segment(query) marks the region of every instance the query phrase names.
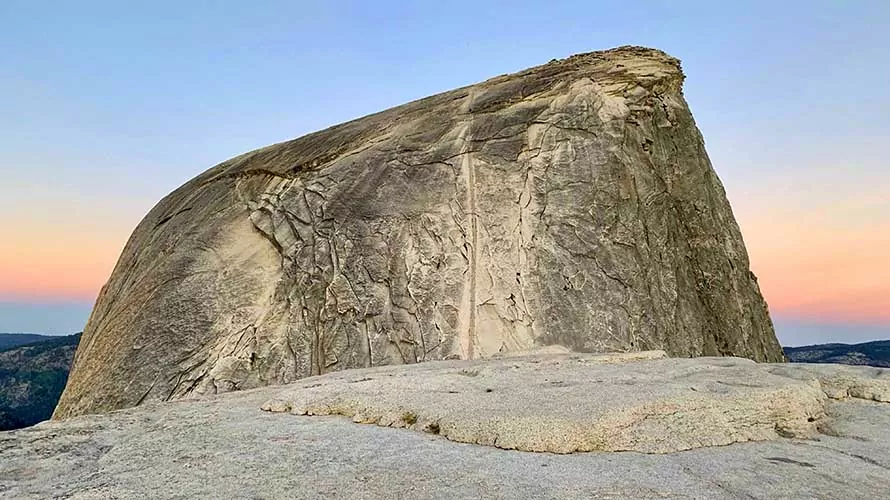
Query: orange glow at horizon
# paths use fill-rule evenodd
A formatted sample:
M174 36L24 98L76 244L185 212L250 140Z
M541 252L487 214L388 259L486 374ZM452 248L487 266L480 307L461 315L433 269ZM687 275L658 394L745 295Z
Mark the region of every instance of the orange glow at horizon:
M0 299L37 302L50 301L94 301L99 291L109 277L123 247L130 229L102 227L49 227L46 223L28 224L28 229L22 230L6 227L0 233L8 244L0 245Z
M772 315L818 321L841 322L864 324L890 323L890 216L882 218L882 211L862 210L859 217L849 217L848 207L817 202L797 203L793 200L780 207L762 200L746 200L746 204L735 208L752 264ZM59 221L38 214L14 219L20 227L5 226L0 231L0 300L17 300L39 302L62 300L93 301L108 278L135 223L131 214L119 216L91 212L88 216L59 228ZM873 205L875 197L867 197Z
M739 217L750 259L752 271L758 276L760 286L773 314L815 321L842 322L859 324L890 323L890 217L882 216L883 207L875 204L875 198L865 196L836 203L812 201L809 207L779 208L772 206L770 213L762 210Z

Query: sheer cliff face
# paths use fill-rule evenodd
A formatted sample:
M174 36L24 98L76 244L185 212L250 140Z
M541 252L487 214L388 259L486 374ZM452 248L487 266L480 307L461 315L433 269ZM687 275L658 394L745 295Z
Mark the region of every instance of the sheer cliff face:
M234 158L205 172L162 200L137 227L98 301L79 346L70 380L55 414L56 418L135 405L147 400L169 399L283 383L332 370L456 357L472 358L554 344L585 352L663 349L676 356L733 355L780 362L783 358L733 215L681 91L683 77L678 61L657 50L628 47L576 56L428 98Z

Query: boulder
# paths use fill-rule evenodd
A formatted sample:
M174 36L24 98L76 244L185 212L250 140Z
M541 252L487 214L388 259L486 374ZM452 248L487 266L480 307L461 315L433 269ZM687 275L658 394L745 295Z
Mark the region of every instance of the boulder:
M664 350L672 356L739 356L761 361L784 360L729 204L682 94L683 74L678 60L654 49L624 47L572 57L427 98L236 157L205 172L164 198L136 228L98 299L79 346L69 382L54 415L61 418L164 400L279 384L337 370L455 358L472 359L554 345L580 352Z

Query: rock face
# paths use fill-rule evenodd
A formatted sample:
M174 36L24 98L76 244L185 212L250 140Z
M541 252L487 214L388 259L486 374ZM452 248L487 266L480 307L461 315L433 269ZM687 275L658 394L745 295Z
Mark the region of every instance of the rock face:
M574 353L380 367L331 373L280 386L224 394L203 400L155 403L102 415L88 415L0 434L0 498L95 498L684 498L730 499L847 498L885 498L890 488L890 369L798 364L758 364L739 358L664 359L651 352L600 356ZM260 411L260 407L349 415L354 417L286 415ZM523 448L564 452L583 449L638 450L621 452L531 453L502 448Z
M561 345L580 353L663 349L673 356L734 355L767 362L784 360L731 210L680 89L684 78L677 60L657 50L625 47L580 55L421 100L237 157L205 172L163 199L137 227L97 302L76 355L73 373L55 414L56 418L202 394L283 383L334 370L452 358L477 358L539 346Z

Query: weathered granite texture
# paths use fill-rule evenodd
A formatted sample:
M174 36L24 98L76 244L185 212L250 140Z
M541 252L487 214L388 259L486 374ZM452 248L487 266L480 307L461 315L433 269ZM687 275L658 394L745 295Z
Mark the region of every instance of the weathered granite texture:
M559 453L598 451L633 451L649 453L665 453L743 442L788 438L811 439L830 422L824 410L829 399L855 398L890 404L890 371L839 366L760 364L742 358L666 358L663 350L603 355L576 354L543 355L466 363L429 363L407 367L394 366L322 376L283 388L262 407L267 411L309 415L344 415L356 422L411 429L441 435L450 440L524 451Z
M473 358L556 343L581 352L663 349L673 356L736 355L767 362L784 360L731 210L681 91L683 76L677 60L657 50L627 47L580 55L421 100L237 157L205 172L162 200L137 227L99 298L82 338L69 382L55 414L57 418L188 396L291 382L303 377L346 368L418 362L452 357Z
M425 498L798 499L880 499L890 490L890 369L822 365L758 364L738 358L651 359L654 353L602 357L574 353L489 360L439 361L410 366L380 367L325 374L291 384L219 395L202 400L154 403L101 415L88 415L0 434L0 497L9 499L208 498ZM390 408L396 430L380 419L373 425L360 425L340 416L304 416L275 414L259 410L265 401L318 402L318 396L341 402L360 402L367 417L376 409ZM542 443L580 443L598 423L605 443L624 444L611 449L646 447L655 452L532 453L506 449L518 435ZM438 433L429 425L433 416L440 417ZM555 430L565 431L562 441L553 439ZM504 440L489 438L505 428ZM671 448L689 451L661 453ZM484 446L454 441L477 441Z

